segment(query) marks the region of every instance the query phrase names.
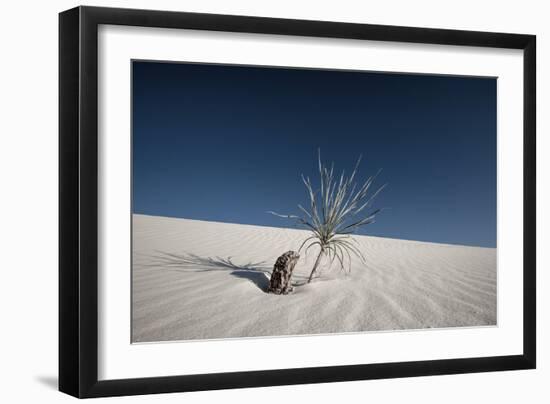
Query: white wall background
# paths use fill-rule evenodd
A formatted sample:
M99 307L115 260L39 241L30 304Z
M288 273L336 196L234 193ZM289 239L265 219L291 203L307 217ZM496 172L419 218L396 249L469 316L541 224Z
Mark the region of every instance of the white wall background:
M0 401L10 403L26 402L55 403L70 402L71 398L56 391L57 377L57 26L57 13L80 4L73 1L40 2L27 0L3 3L0 30L1 59L0 68L0 314ZM421 402L425 403L504 402L548 402L550 374L550 317L547 311L550 306L550 275L544 270L550 266L550 233L546 230L550 225L549 211L542 207L550 205L550 160L542 160L550 150L547 134L550 127L550 79L550 34L546 2L526 0L513 2L468 0L452 2L422 0L408 1L354 1L343 0L327 3L305 0L256 1L252 0L112 1L90 1L86 5L143 8L312 19L443 28L528 33L538 36L538 247L538 370L314 385L116 398L108 401L133 403L170 402L207 403L221 402L262 403L313 401L318 403L349 402Z

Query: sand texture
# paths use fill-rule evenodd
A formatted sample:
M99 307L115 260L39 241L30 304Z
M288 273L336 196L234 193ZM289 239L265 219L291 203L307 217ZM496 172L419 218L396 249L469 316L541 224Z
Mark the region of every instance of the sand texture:
M265 227L138 215L133 215L132 338L134 342L336 333L370 331L495 325L497 316L496 249L450 245L363 236L356 236L366 260L365 265L357 258L353 262L351 275L344 276L338 268L323 270L321 277L306 285L296 287L294 293L284 296L265 293L273 265L278 256L289 250L296 250L309 232L300 230ZM313 247L306 258L302 255L296 267L293 279L295 284L304 284L316 257Z

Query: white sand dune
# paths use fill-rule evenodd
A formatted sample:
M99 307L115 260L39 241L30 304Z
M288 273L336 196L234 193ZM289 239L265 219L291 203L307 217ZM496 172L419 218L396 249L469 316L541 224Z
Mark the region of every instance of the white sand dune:
M288 250L296 250L308 231L138 215L133 216L133 331L133 342L335 333L388 330L495 325L497 316L496 263L496 249L450 245L362 236L356 237L366 258L366 265L357 259L353 262L351 275L344 277L337 268L323 272L321 277L306 285L297 287L292 295L280 296L265 293L271 269L277 257ZM299 259L293 280L297 283L303 283L312 267L316 255L312 248L307 256Z

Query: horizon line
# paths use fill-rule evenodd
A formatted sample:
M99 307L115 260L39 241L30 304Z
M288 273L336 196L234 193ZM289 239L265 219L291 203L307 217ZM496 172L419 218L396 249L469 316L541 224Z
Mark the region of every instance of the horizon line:
M276 226L257 224L252 224L214 220L208 220L188 218L189 217L173 216L159 215L144 213L132 212L131 215L137 215L153 217L157 217L171 219L175 219L196 221L205 222L237 225L259 227L304 231L312 231L307 228L280 226ZM435 244L448 246L469 247L474 248L497 249L497 246L492 247L486 246L468 244L464 244L445 242L439 242L424 240L400 238L385 236L374 234L361 234L355 233L350 236L359 236L381 238L390 240L394 240L412 242Z

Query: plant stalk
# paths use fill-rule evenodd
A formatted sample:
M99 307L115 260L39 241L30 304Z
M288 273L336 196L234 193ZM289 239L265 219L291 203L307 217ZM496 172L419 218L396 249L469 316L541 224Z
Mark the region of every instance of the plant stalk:
M311 272L307 283L310 283L316 271L321 259L324 254L324 250L322 247L321 250L314 264L313 268Z

